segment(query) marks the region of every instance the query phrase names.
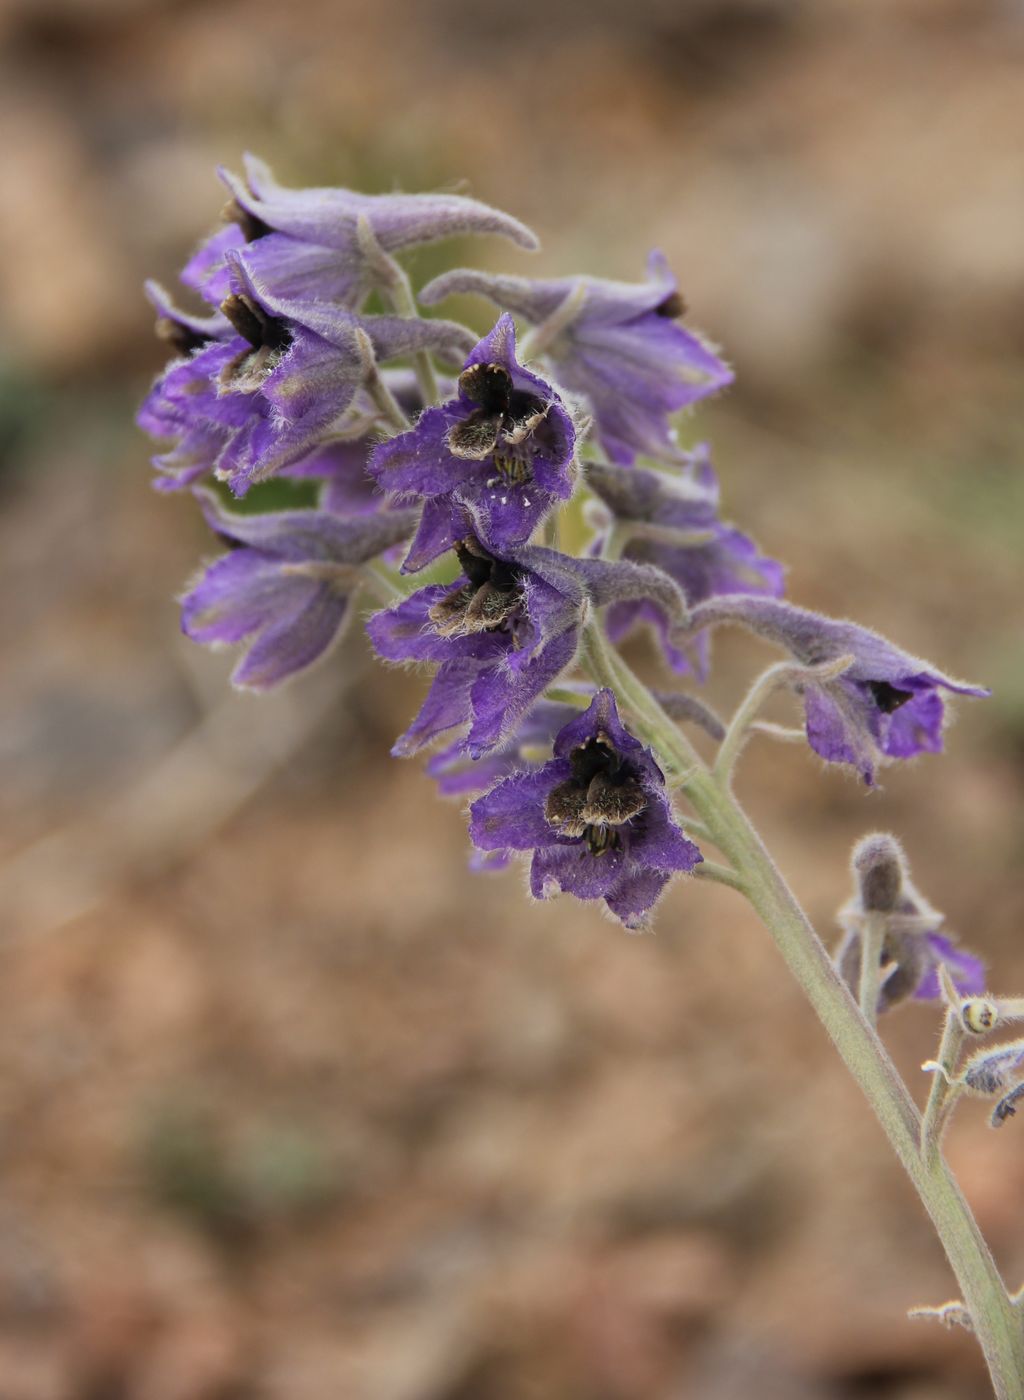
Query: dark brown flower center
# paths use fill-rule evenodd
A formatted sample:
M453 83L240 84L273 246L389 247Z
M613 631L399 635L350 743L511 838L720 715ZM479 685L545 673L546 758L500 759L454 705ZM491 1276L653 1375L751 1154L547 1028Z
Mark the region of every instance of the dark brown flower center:
M868 681L867 685L876 706L885 714L891 714L911 700L913 696L912 692L897 688L885 681Z
M225 206L221 216L225 223L234 222L239 226L247 242L253 242L265 236L272 231L270 227L255 215L245 208L235 199L231 199Z
M448 445L453 454L459 457L481 460L492 457L500 477L513 484L530 480L530 451L527 440L546 417L548 407L537 396L516 388L508 371L500 364L478 364L469 367L459 376L460 393L476 406L449 430Z
M679 319L686 313L687 307L684 299L677 289L670 293L654 308L655 314L668 319Z
M509 624L522 602L521 582L513 566L490 555L474 537L467 537L456 544L454 548L467 582L445 595L431 609L429 615L437 633L446 636L497 630Z
M564 836L583 839L592 854L599 855L622 847L621 827L646 809L647 798L641 785L606 736L600 734L574 750L570 756L572 777L549 792L545 807L546 820Z

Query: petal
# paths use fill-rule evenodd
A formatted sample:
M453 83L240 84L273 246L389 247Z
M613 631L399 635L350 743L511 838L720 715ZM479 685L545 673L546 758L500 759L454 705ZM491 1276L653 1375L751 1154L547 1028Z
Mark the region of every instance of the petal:
M539 899L548 898L559 889L582 899L595 899L604 897L617 886L627 868L625 855L621 849L608 849L599 855L592 854L583 838L573 842L536 848L531 866L531 892Z
M807 737L812 749L827 761L850 764L857 769L866 785L873 787L878 754L869 726L869 705L850 685L824 686L808 683L804 688L804 701Z
M605 897L608 908L630 929L640 929L647 926L649 913L662 894L670 878L668 874L660 870L639 868L628 871Z
M579 638L578 631L574 628L556 636L514 670L506 658L481 670L473 685L471 695L473 720L467 739L470 752L475 756L493 747L511 734L527 710L574 660Z
M967 950L961 948L946 937L936 932L926 934L926 942L934 960L934 965L915 989L914 996L916 1000L936 1000L942 997L937 968L940 962L947 966L959 993L963 996L980 995L986 988L986 970L983 962Z
M477 848L488 850L506 848L520 850L529 850L552 843L558 838L544 816L545 802L552 789L571 775L571 768L566 760L559 759L548 763L535 772L515 774L505 779L470 806L470 836Z
M455 457L447 448L448 431L459 418L446 408L433 407L425 410L414 428L379 444L371 453L368 470L383 490L404 495L432 496L450 492L479 474L481 465L473 460Z
M232 680L235 685L256 690L265 690L293 676L319 659L340 636L349 611L350 595L343 595L333 586L322 583L311 591L304 607L280 619L260 634L234 672Z
M209 566L182 600L182 630L193 639L205 643L236 643L267 624L268 620L282 613L293 613L301 608L313 589L309 580L282 574L278 560L254 550L240 550L222 557Z
M430 585L419 590L392 607L376 613L367 621L366 630L378 655L389 661L423 661L446 662L459 657L487 661L501 654L508 643L495 634L480 633L462 637L442 637L435 631L429 615L433 605L450 593L455 584Z
M437 671L425 701L409 729L398 739L392 749L393 755L403 757L411 755L446 731L465 723L470 713L470 689L480 664L472 659L460 658L445 663Z
M944 704L936 689L915 693L912 699L903 705L890 716L882 747L888 757L907 758L922 752L940 753L943 747L942 732L944 716Z
M450 496L443 495L427 499L424 503L415 535L401 568L401 573L413 573L426 566L448 550L467 533L465 516L458 503Z
M662 794L648 790L649 807L643 817L642 829L638 837L630 840L630 855L636 864L664 871L680 871L688 873L704 859L697 845L689 840L674 820L667 802Z

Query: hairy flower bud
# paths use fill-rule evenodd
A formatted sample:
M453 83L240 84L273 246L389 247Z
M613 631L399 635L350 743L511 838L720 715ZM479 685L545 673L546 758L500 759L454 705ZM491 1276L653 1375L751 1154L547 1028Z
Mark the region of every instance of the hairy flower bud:
M974 1035L986 1034L997 1026L999 1019L998 1009L994 1001L981 997L973 997L963 1001L960 1006L960 1020L965 1030Z
M861 902L865 911L891 912L896 909L903 885L904 871L904 859L901 846L895 838L885 833L876 833L863 838L854 848L851 860L854 875L858 884Z

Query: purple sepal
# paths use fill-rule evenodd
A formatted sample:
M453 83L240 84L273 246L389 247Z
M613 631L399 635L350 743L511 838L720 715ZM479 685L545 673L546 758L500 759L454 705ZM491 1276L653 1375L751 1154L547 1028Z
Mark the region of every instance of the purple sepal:
M975 697L986 697L990 691L951 679L924 661L905 653L875 632L846 621L837 621L778 600L761 597L736 595L711 599L693 609L691 625L694 630L721 622L734 621L787 649L803 666L817 666L848 655L854 657L851 666L834 680L802 679L796 688L803 695L807 736L812 748L826 761L853 765L868 786L874 785L877 765L892 759L941 750L945 706L940 690Z
M925 1001L939 1000L942 996L938 973L939 964L945 964L959 994L966 997L980 995L986 988L986 966L980 959L939 932L933 931L924 935L928 953L928 963L927 970L913 993L914 999Z
M421 299L429 305L456 293L478 293L499 307L538 325L575 297L580 300L574 314L544 353L556 365L560 384L585 398L592 410L602 444L613 461L630 466L639 453L670 460L683 460L670 428L668 417L732 382L732 371L701 337L678 324L683 308L676 281L661 252L653 251L648 260L648 280L640 285L586 277L540 280L495 275L467 269L441 275L422 290Z
M571 720L556 736L553 759L537 771L510 775L471 805L470 835L481 851L532 851L531 890L537 898L547 898L560 890L584 899L600 899L629 928L645 927L654 904L674 872L690 872L702 858L697 847L686 838L674 819L662 774L652 754L622 726L611 691L600 690L585 713Z
M367 219L379 246L389 253L449 238L471 235L500 235L529 250L539 246L535 235L519 221L480 202L460 196L440 194L404 194L366 195L340 188L293 189L278 184L267 165L251 155L244 156L245 178L222 169L219 175L233 197L240 223L230 224L207 241L189 263L183 279L216 305L225 295L224 255L245 245L255 271L267 286L286 296L337 302L358 310L372 286L372 276L358 238L357 223L361 215Z
M211 529L236 548L210 564L182 599L182 629L191 639L208 644L246 644L246 651L231 677L236 686L266 690L311 665L334 643L350 616L352 597L358 585L357 567L407 536L415 520L412 512L392 512L346 519L316 509L242 515L226 510L211 492L196 491Z

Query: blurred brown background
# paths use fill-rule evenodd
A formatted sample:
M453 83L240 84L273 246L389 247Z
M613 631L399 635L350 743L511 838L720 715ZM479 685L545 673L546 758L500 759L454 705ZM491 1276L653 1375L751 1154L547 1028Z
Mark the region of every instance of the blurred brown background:
M695 316L735 360L738 387L698 420L715 445L730 514L789 565L792 597L882 628L908 648L996 689L993 701L963 706L946 756L893 770L874 796L800 750L755 743L740 787L823 933L831 939L851 840L878 825L901 832L925 893L990 961L998 989L1024 988L1024 611L1020 560L1024 543L1024 7L1016 0L574 0L570 3L316 0L6 0L0 7L3 197L0 216L0 427L2 1076L0 1086L0 1397L16 1400L964 1400L987 1392L970 1339L903 1318L908 1305L944 1302L954 1286L921 1210L762 929L730 891L679 883L664 902L656 937L636 938L568 900L531 908L518 876L470 877L460 811L439 805L417 765L387 758L423 682L373 668L357 635L319 672L270 701L230 695L227 662L181 641L173 599L209 542L188 500L156 498L132 412L161 361L139 285L147 274L168 281L223 202L212 168L255 149L289 182L467 188L535 225L546 250L510 268L636 277L652 244L670 254ZM975 1103L955 1123L948 1151L1013 1286L1024 1280L1024 1128L990 1134ZM902 1069L921 1092L938 1013L915 1007L885 1028ZM732 639L721 644L712 700L727 708L761 657Z

